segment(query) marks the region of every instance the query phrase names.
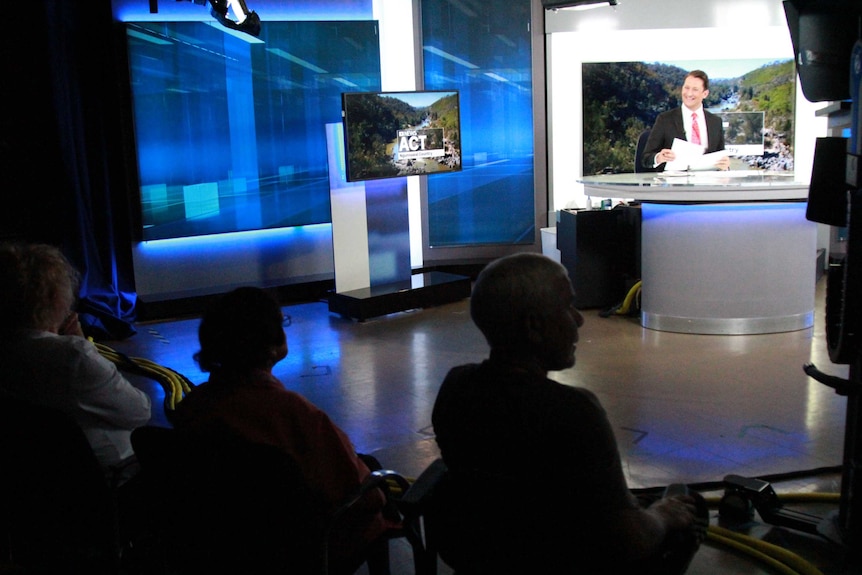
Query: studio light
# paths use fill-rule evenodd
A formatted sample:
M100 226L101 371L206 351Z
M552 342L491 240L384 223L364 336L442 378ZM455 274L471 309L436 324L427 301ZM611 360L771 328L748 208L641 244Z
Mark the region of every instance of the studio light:
M618 0L542 0L543 8L547 10L558 10L562 9L583 10L603 7L606 6L618 6Z
M248 10L245 0L186 0L203 6L209 3L211 15L224 27L251 35L255 37L259 36L261 27L260 19L256 12ZM158 13L158 0L149 0L149 7L150 13ZM233 19L227 15L229 11L233 13Z
M209 0L211 7L211 14L221 24L226 27L258 37L261 27L260 20L256 12L248 10L245 0ZM228 16L228 9L235 15L233 19Z

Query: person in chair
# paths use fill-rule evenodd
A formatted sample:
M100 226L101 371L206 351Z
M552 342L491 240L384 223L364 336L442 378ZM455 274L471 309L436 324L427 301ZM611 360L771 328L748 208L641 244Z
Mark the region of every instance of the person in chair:
M84 335L76 309L80 285L80 274L58 247L40 243L5 242L0 245L0 310L4 323L0 331L0 360L3 366L3 376L0 380L0 392L35 405L55 409L67 414L81 427L110 484L124 486L139 470L130 440L131 431L151 419L151 401L148 395L128 381L112 362L101 355L96 346Z
M436 495L433 516L441 556L459 575L535 573L678 573L684 571L703 538L708 520L702 498L697 495L668 496L644 508L627 487L612 427L597 397L587 389L564 385L549 378L547 373L572 367L575 363L575 350L584 317L573 305L574 291L564 267L541 254L521 253L494 260L480 273L474 285L470 305L471 317L490 345L490 356L481 363L451 368L440 388L431 416L436 439L448 471Z
M301 395L287 389L273 374L273 367L288 355L288 346L283 324L283 313L277 301L264 290L254 287L240 287L218 298L203 315L198 331L200 348L194 357L202 370L211 374L208 381L196 387L179 403L172 419L175 428L208 437L244 440L253 443L273 446L294 458L312 494L323 522L350 497L354 496L371 471L355 450L348 436L324 412ZM330 549L330 573L352 573L364 559L370 546L393 524L382 513L386 500L382 490L369 490L338 526L332 539L339 542Z

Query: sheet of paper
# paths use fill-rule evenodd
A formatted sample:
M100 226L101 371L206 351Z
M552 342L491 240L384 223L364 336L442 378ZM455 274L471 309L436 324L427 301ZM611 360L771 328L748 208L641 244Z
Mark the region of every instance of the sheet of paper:
M705 154L703 146L691 143L676 137L673 141L671 149L676 154L676 160L666 162L665 171L714 170L718 160L727 155L727 151L721 151Z

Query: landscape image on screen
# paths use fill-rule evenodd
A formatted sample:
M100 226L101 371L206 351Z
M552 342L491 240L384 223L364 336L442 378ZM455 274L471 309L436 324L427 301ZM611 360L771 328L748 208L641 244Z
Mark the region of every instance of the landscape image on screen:
M709 94L702 104L708 111L722 116L726 149L731 159L731 170L748 170L792 171L794 167L794 126L796 74L793 60L738 59L689 62L607 62L583 64L583 175L634 171L636 145L640 134L651 127L659 113L680 106L680 90L687 72L693 69L703 69L710 77Z
M420 91L416 92L372 92L343 94L343 114L347 178L350 182L404 176L455 172L461 169L460 114L458 91Z
M725 140L725 150L732 156L762 156L765 152L765 112L718 112L721 118Z

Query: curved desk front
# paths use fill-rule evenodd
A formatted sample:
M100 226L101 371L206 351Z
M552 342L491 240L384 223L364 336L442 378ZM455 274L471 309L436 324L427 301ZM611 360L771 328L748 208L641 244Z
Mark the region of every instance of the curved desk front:
M690 174L619 174L585 177L580 180L588 196L636 199L642 204L641 245L641 324L647 328L663 331L705 334L747 334L785 332L808 328L813 325L816 272L816 225L805 218L809 184L796 181L792 175L740 172L695 172Z

